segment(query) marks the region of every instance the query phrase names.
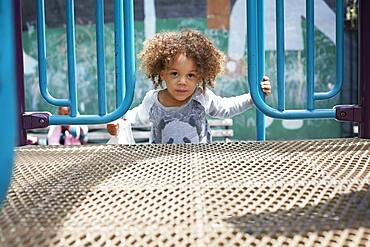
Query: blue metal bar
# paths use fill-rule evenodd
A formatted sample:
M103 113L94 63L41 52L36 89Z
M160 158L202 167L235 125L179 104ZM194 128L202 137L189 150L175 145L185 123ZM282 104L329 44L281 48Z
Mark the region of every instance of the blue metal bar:
M135 60L134 24L134 6L132 0L124 0L124 29L125 33L124 37L125 51L125 81L126 89L123 104L130 106L132 102L134 96L135 84L136 78L135 77L136 73Z
M122 104L116 110L111 113L108 114L103 116L93 115L80 115L77 117L53 115L49 117L49 123L50 125L54 125L71 124L71 125L78 124L102 124L113 121L117 119L122 117L127 111L128 110L130 105L126 105Z
M104 38L104 0L96 0L96 26L97 58L98 80L98 99L99 111L99 115L105 115L107 110L106 105L106 82L105 65L105 61Z
M285 110L285 44L284 23L285 25L284 10L284 0L276 0L276 29L277 34L276 38L277 52L277 77L278 99L278 104L277 108L280 112Z
M38 52L38 59L39 81L39 85L41 94L46 101L51 104L58 106L69 106L70 104L68 99L57 99L50 95L48 91L47 74L46 66L47 64L46 54L45 31L45 17L44 4L44 0L37 0L37 30Z
M290 110L280 111L269 106L265 103L258 92L257 93L258 87L258 83L256 73L251 71L254 66L251 61L248 61L248 65L250 69L248 69L249 77L249 82L251 90L251 94L253 101L257 108L261 110L265 114L273 118L284 119L304 119L327 118L335 118L335 109L321 109L309 111L310 110Z
M279 111L267 105L263 100L259 92L258 67L257 61L258 49L257 24L257 9L256 0L247 0L247 17L248 59L248 77L250 88L251 95L255 105L259 109L264 113L269 116L274 118L285 119L299 119L322 118L335 118L335 109L311 110L313 111L305 110L293 110Z
M123 48L125 51L125 71L122 67L121 76L117 76L117 81L120 77L122 87L123 78L122 77L126 78L126 89L123 95L121 91L121 96L124 95L124 100L120 99L120 103L116 110L113 112L103 116L89 115L84 115L76 117L64 116L59 116L57 115L49 117L49 124L53 125L60 124L98 124L110 122L115 120L121 117L126 113L130 106L132 102L134 94L135 82L135 66L134 43L133 37L134 31L133 4L131 0L125 0L123 1L125 12L125 23L124 21L125 28L125 32L120 34L124 34L125 46L120 46L117 44L115 45L122 49L121 53L123 53ZM123 57L122 60L117 64L123 67ZM118 33L116 36L120 36ZM116 51L116 54L120 53ZM124 74L126 70L126 76Z
M314 108L314 72L315 74L314 65L315 48L314 29L314 1L310 0L307 0L306 3L306 45L307 49L306 53L307 61L307 69L306 73L307 87L307 110L312 111Z
M123 37L124 31L124 22L123 4L122 0L114 0L114 19L115 41L115 62L116 84L116 104L117 108L120 105L125 94L125 88L123 87L123 83L125 80L125 71L124 69L125 65L125 61L123 56L124 50L125 45Z
M261 82L264 75L265 58L264 35L264 0L259 0L257 3L257 9L258 15L257 19L258 33L257 32L258 38L258 54L257 58L258 64L258 78L259 82ZM259 141L264 141L265 139L265 117L263 113L258 109L256 109L256 124L257 130L256 139ZM264 95L260 86L259 91L260 95L264 100Z
M77 116L77 96L76 73L76 65L75 42L75 34L74 11L74 0L68 0L67 3L66 10L67 32L67 49L68 71L68 85L69 85L70 115L73 117Z
M255 94L259 90L257 89L256 91L258 80L258 38L256 34L257 32L257 6L255 0L248 0L246 5L247 9L247 19L246 17L247 25L247 37L248 59L248 78L250 86L250 91L251 95ZM254 88L255 92L252 91Z
M314 95L314 99L317 100L329 99L339 93L341 89L343 84L344 72L344 0L337 0L336 3L336 82L334 86L330 91L326 92L316 92Z
M16 139L16 129L17 123L16 114L16 80L14 38L14 34L13 3L16 1L0 1L0 43L2 47L0 54L0 106L0 117L1 115L0 128L3 134L0 140L0 148L1 152L0 159L0 206L5 198L11 178L13 167L13 150Z

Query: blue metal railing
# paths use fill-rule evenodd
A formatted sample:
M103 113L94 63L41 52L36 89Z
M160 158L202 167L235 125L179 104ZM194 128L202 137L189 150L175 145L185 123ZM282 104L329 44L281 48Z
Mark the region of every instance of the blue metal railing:
M257 58L258 64L258 80L261 81L265 73L265 52L264 31L264 11L261 11L260 15L258 15L257 20L258 29L259 31L257 35L258 41L258 54ZM258 108L256 111L256 117L257 137L256 135L257 140L265 140L265 115ZM257 8L259 9L263 9L264 7L264 2L265 1L261 0L257 2ZM261 95L262 99L264 99L264 95L261 89L260 88L259 93Z
M75 39L75 31L74 4L74 0L66 0L66 10L67 32L67 52L68 74L69 101L70 117L77 117L77 96L76 73L76 62Z
M13 148L15 144L16 136L16 128L17 124L16 119L16 82L15 59L13 20L13 1L0 1L0 34L0 43L2 47L0 51L0 112L1 119L0 124L0 130L2 130L2 135L0 139L0 206L6 194L10 181L13 168Z
M44 0L37 0L37 24L39 75L39 81L41 94L48 103L58 106L66 106L70 108L70 116L49 116L48 123L52 125L61 124L95 124L106 123L115 120L124 115L131 105L134 93L135 81L135 68L134 45L133 39L134 35L133 4L133 0L114 0L115 49L116 81L116 110L107 114L106 110L105 69L104 36L104 4L103 0L96 0L96 16L97 22L96 26L97 34L98 87L99 115L78 115L78 104L76 74L75 35L74 10L74 0L67 0L66 16L67 18L67 47L69 99L56 99L48 93L47 72L46 46L45 35L45 21Z
M69 99L57 99L50 95L48 90L47 73L46 42L45 27L45 17L44 0L38 0L36 8L37 10L37 32L38 54L38 61L39 77L40 91L43 98L49 103L58 106L69 106Z
M104 33L104 0L96 0L96 34L97 60L98 82L98 92L100 92L98 95L98 101L99 115L103 116L107 113L106 98L106 87L105 89L106 81L105 66Z
M334 96L339 93L342 87L344 75L343 76L344 66L344 0L337 0L336 3L336 59L336 82L334 86L330 91L326 92L318 92L314 93L314 99L317 100L328 99Z
M343 44L344 36L343 32L344 24L344 0L336 0L336 50L337 80L333 89L328 92L314 92L314 58L315 54L314 45L314 1L306 0L306 6L307 28L307 41L306 39L307 48L307 109L301 110L285 110L284 68L285 64L284 55L284 5L283 0L276 0L277 30L277 41L278 91L278 105L277 109L271 107L265 103L260 91L259 83L261 78L260 72L263 65L258 61L261 55L260 34L261 31L260 16L263 16L263 5L261 0L247 0L247 22L248 44L248 78L250 86L251 95L256 106L259 110L270 117L284 119L298 119L321 118L335 118L336 114L335 109L315 109L314 104L315 100L327 99L336 95L341 89L343 78L343 65L344 61L343 56ZM257 129L257 133L262 130Z
M276 30L277 36L276 35L277 58L277 74L278 96L278 105L277 107L279 111L283 111L285 108L285 51L285 45L284 30L285 32L284 24L285 20L284 11L284 1L277 1L276 6Z

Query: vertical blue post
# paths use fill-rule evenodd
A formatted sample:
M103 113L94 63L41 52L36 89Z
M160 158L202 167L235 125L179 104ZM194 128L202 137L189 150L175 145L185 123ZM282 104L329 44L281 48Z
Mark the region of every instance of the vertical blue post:
M0 43L2 47L0 50L0 106L0 114L1 118L0 125L0 131L2 131L2 136L0 139L0 148L1 152L0 159L0 204L1 204L6 195L10 181L13 167L13 150L16 139L16 128L17 124L16 117L16 80L15 61L14 38L14 34L13 3L16 1L0 1Z
M129 106L132 104L134 88L135 88L135 74L136 70L135 65L135 57L134 34L134 6L132 0L124 0L124 33L125 33L124 37L125 69L125 82L126 88L125 86L124 104Z
M345 8L344 4L344 0L337 0L336 3L336 82L334 86L330 91L326 92L314 92L314 100L319 100L328 99L333 97L340 92L341 88L342 89L344 73L344 8Z
M314 110L314 59L315 51L314 53L315 48L314 31L314 1L310 0L306 0L306 23L307 27L306 36L307 56L306 54L307 60L307 69L306 73L307 83L307 110L311 111Z
M344 74L344 6L344 1L342 0L337 0L336 3L336 83L333 89L332 88L333 94L333 95L337 94L342 89Z
M258 82L261 82L264 75L265 56L264 39L264 0L258 0L257 3L257 23L258 29L257 27L258 43L258 53L257 57L258 65ZM264 141L265 139L265 116L260 110L256 109L256 120L257 132L256 139L259 141ZM263 95L263 93L261 89L259 94Z
M37 0L36 4L37 26L37 33L38 55L38 62L39 78L39 82L40 92L43 97L48 103L58 106L70 106L70 101L66 99L56 99L50 95L48 91L47 70L46 44L45 25L45 15L44 0Z
M123 58L125 44L123 39L124 33L124 24L123 19L124 21L123 10L123 0L114 0L114 18L115 40L115 62L116 84L116 107L119 107L125 94L125 88L123 87L123 83L125 80L125 71L124 69L125 65L124 56Z
M105 115L107 110L106 105L106 86L105 61L104 38L104 0L96 0L96 29L97 51L97 59L98 81L98 97L99 115Z
M67 0L66 12L67 28L67 49L68 55L67 53L68 63L68 81L69 89L70 111L70 115L73 117L77 116L77 96L76 73L76 66L75 43L75 34L74 11L74 0Z
M47 88L47 63L46 48L45 21L45 11L44 0L37 0L36 5L37 27L37 33L38 55L38 61L39 79L40 89L41 95L45 98L47 98L48 93Z
M284 0L276 0L276 30L277 36L276 35L277 58L277 74L278 96L278 104L277 108L280 112L285 110L285 43L284 45L285 40L284 27L285 22L284 13Z
M248 0L246 5L247 9L246 13L247 13L246 23L247 29L247 37L248 59L248 77L251 93L252 95L253 93L252 89L254 82L255 84L258 79L258 63L257 59L258 55L258 38L256 38L257 29L257 8L256 1L254 0Z

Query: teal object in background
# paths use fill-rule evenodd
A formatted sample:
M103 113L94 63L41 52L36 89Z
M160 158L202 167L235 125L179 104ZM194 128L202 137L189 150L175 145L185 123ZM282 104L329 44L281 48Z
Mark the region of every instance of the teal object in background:
M2 134L0 140L0 205L5 197L10 182L13 166L13 150L16 138L16 130L17 122L16 124L15 89L16 85L15 64L13 20L13 7L12 5L13 1L0 1L0 43L2 47L0 50L0 113L1 118L0 125L0 129Z

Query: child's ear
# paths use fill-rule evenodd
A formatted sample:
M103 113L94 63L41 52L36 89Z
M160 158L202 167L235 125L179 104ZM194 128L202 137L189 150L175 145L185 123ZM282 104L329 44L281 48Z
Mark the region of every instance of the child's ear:
M162 70L159 75L161 80L163 80L163 79L165 75L165 71L163 70Z

